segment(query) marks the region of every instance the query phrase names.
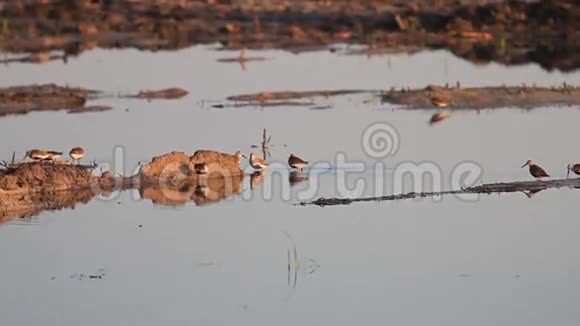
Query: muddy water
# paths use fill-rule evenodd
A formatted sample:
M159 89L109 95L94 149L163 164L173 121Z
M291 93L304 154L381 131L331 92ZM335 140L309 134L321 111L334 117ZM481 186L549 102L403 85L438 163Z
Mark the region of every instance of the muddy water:
M580 317L574 303L580 301L580 261L573 248L579 247L578 190L546 190L528 199L524 194L490 195L468 203L455 197L325 208L293 206L302 192L317 181L316 196L341 196L339 171L346 173L349 188L359 179L368 185L362 194L374 196L379 177L372 172L378 163L360 145L364 129L380 120L395 127L399 150L380 162L385 193L390 193L394 179L393 171L402 163L434 162L440 169L446 188L454 166L465 161L475 161L483 170L481 182L529 179L527 171L519 167L532 158L556 177L565 177L567 163L580 161L580 110L575 107L459 112L436 126L427 125L432 112L397 110L365 94L317 100L317 104L331 108L322 110L300 107L213 109L211 103L223 103L228 95L266 91L352 88L377 89L399 86L423 87L428 84L460 81L465 86L508 84L579 84L580 74L548 73L533 65L507 68L496 64L475 66L442 52L367 58L319 52L297 56L282 52L259 52L270 60L248 63L244 72L238 64L216 61L238 55L199 47L176 52L91 51L65 64L0 66L0 86L47 82L101 89L113 94L178 86L191 92L185 99L168 101L101 99L94 103L114 106L113 111L72 115L58 111L0 118L1 158L34 146L65 150L77 144L87 148L87 160L109 163L128 174L142 161L171 150L193 151L200 148L251 151L250 145L259 143L262 127L272 133L272 161L283 163L292 150L313 162L335 166L309 170L310 179L291 188L289 196L281 194L288 184L282 168L276 168L252 190L249 176L244 179L242 195L200 208L192 202L176 208L158 206L130 191L109 199L96 199L75 209L51 212L1 225L0 324L97 325L267 324L342 325L387 323L409 325L429 323L439 325L516 325L575 324ZM344 154L347 161L337 164L337 156ZM273 193L266 191L270 179ZM357 173L359 163L367 168Z

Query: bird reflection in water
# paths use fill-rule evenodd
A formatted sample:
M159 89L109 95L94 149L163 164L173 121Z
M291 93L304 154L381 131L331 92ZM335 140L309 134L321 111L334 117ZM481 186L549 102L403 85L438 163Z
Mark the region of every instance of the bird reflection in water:
M265 172L263 171L256 171L252 173L250 177L250 188L253 190L262 183L263 183L265 176Z
M521 191L529 198L531 198L538 193L546 189L544 188L538 188L540 189L536 189L525 191Z
M293 171L292 171L289 176L289 183L291 187L308 180L309 179L308 175L304 173L297 170Z

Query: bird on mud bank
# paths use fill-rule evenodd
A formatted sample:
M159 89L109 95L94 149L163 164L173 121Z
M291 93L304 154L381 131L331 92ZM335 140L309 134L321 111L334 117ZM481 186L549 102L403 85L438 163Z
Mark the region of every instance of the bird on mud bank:
M520 168L523 168L527 166L529 166L529 171L531 175L539 181L544 177L549 177L548 173L541 167L531 160L529 160Z
M194 165L194 169L197 174L204 175L208 173L209 171L208 167L206 163L198 163Z
M432 103L432 104L438 108L443 108L453 106L455 105L453 101L444 97L437 95L433 94L429 94L429 97Z
M24 158L26 158L27 157L36 161L42 161L49 160L54 162L56 160L62 155L62 152L53 151L47 150L35 149L31 149L33 150L28 150L25 154Z
M73 162L80 163L80 161L85 155L85 151L83 148L79 147L75 147L70 150L69 155L73 161Z
M242 152L238 150L238 151L235 152L233 156L235 157L238 163L239 165L241 161L241 158L247 158L247 156L242 153Z
M249 159L249 163L251 167L257 170L262 170L270 165L269 164L266 160L265 160L259 157L253 153L251 153Z

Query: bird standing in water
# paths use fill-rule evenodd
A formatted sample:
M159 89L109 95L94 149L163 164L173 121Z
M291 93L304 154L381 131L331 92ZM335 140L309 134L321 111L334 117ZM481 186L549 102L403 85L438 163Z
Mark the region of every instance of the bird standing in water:
M289 157L288 162L289 166L293 168L293 169L297 169L301 171L308 165L308 162L295 155L293 154L295 153L291 153Z
M567 167L568 172L567 173L567 177L568 179L571 171L577 175L580 175L580 163L576 164L569 164Z
M262 170L270 165L269 164L266 160L265 160L259 157L253 153L251 153L249 158L249 162L251 167L257 170Z
M431 94L430 97L432 104L438 108L443 108L448 107L454 105L453 101L437 95Z
M549 177L549 176L544 169L531 160L529 160L521 167L523 168L527 166L529 166L529 171L531 175L535 178L539 180L544 177Z

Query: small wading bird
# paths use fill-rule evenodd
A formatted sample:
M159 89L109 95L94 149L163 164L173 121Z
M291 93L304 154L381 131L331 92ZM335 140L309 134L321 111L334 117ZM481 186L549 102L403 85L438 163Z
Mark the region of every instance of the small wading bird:
M580 163L576 164L569 164L567 167L567 178L569 178L570 172L571 171L577 175L580 175Z
M70 150L69 155L72 158L73 162L77 161L77 164L81 162L80 161L85 155L85 151L83 148L79 147L75 147Z
M535 178L539 180L544 177L549 177L549 176L544 169L539 166L534 162L532 160L528 160L522 167L523 168L527 166L529 166L529 171L531 175Z
M291 168L300 170L301 172L308 164L308 162L295 155L293 154L295 153L291 153L288 160L288 163Z
M194 169L197 174L199 174L204 175L208 173L208 167L206 163L198 163L194 165Z
M443 108L448 107L454 105L453 101L450 100L440 96L433 94L431 94L430 97L432 104L438 108Z
M235 152L234 156L237 160L238 164L240 164L242 156L243 158L247 158L247 156L243 154L242 153L242 152L238 150L238 151Z
M251 153L249 159L249 163L251 167L257 170L261 170L269 166L269 163L265 160L259 157L253 153Z
M62 152L52 151L43 150L37 149L31 149L33 150L28 150L25 155L24 158L28 157L34 160L40 161L47 160L55 161L57 159L62 155Z

